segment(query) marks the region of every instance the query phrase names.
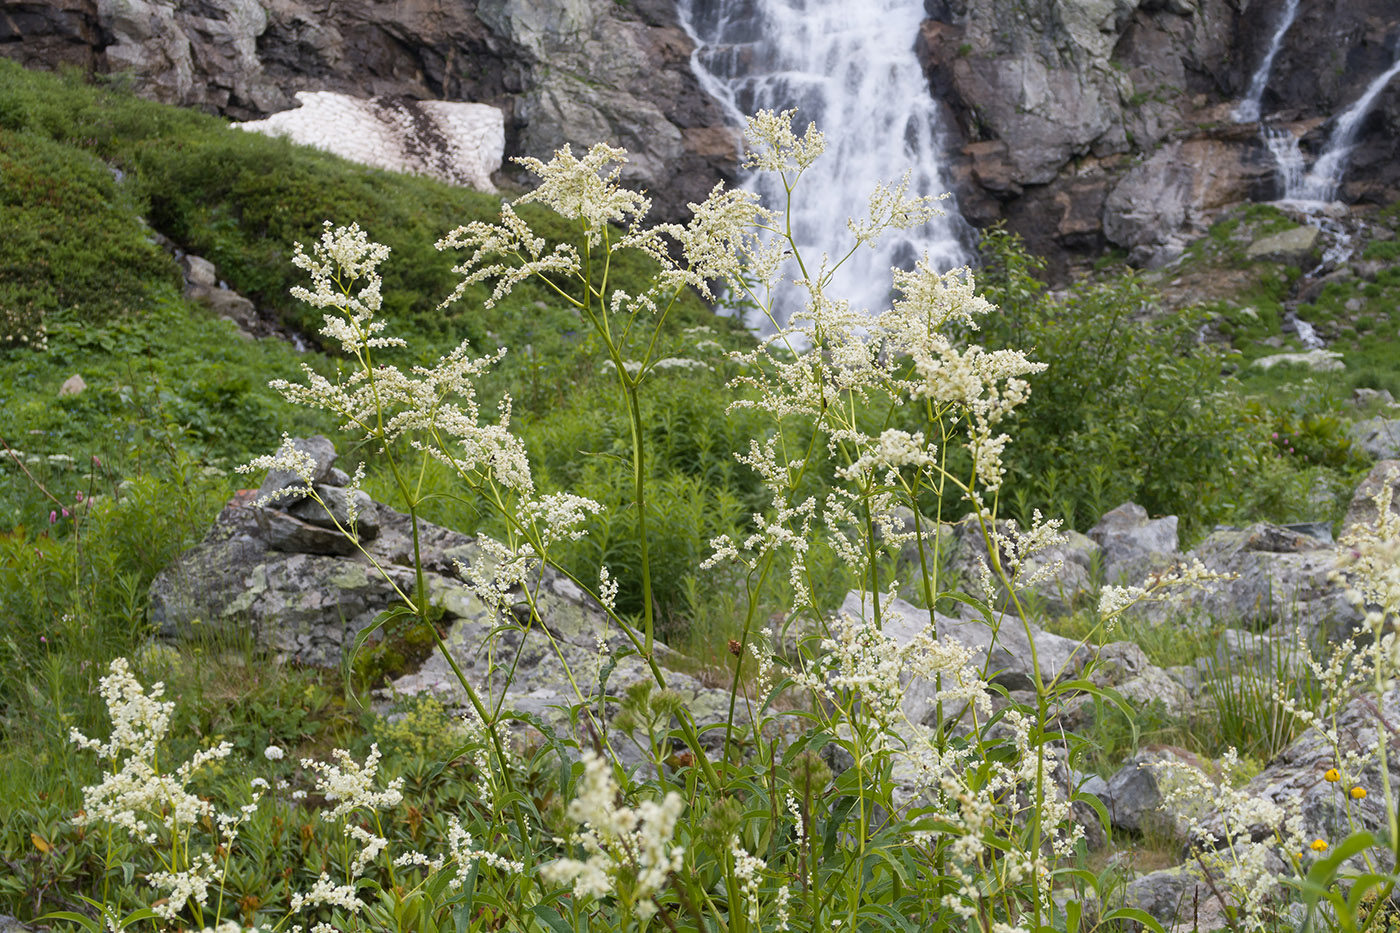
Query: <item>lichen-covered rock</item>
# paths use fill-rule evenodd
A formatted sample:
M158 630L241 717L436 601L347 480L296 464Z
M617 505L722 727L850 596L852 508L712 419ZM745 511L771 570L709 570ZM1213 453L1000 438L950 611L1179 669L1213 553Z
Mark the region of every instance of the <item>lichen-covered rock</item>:
M282 498L263 508L256 504L262 494L302 483L290 474L270 474L259 491L242 491L224 508L203 540L155 577L149 591L150 617L162 637L174 639L209 631L241 634L280 659L338 668L359 636L381 614L415 590L413 526L409 517L345 486L350 477L334 467L335 450L327 438L297 438L293 444L316 459L315 490L325 505L308 498ZM609 696L616 696L634 682L653 679L651 670L634 654L623 656L631 644L578 585L546 567L531 586L540 622L526 630L503 623L530 619L523 591L510 619L504 619L474 596L459 574L482 558L475 539L421 520L417 530L428 603L442 612L439 623L454 660L478 695L508 708L540 717L548 727L570 729L568 708L584 702L596 708L603 671ZM723 722L728 716L728 691L708 687L695 677L668 668L680 666L678 653L659 643L653 652L670 688L681 693L689 710L700 724ZM396 678L386 696L430 692L452 707L466 707L467 695L444 657L434 652L419 668ZM348 506L357 502L356 540L335 527L351 531ZM618 742L629 761L634 759L630 741ZM722 733L711 732L705 741L722 741Z
M1236 577L1182 593L1176 604L1179 611L1206 616L1256 630L1279 624L1280 631L1302 630L1343 635L1360 619L1332 575L1340 568L1337 548L1320 538L1268 523L1257 523L1242 529L1226 528L1216 530L1186 556L1199 559L1208 569Z
M1378 460L1393 460L1400 459L1400 419L1387 419L1380 416L1355 422L1348 430L1348 437L1369 456Z
M1380 770L1373 754L1362 773L1352 775L1350 784L1326 781L1327 771L1339 765L1333 747L1316 729L1307 730L1243 788L1244 793L1279 804L1286 813L1299 813L1305 838L1337 842L1355 830L1386 831L1385 795L1376 791L1382 786ZM1400 742L1394 730L1400 719L1400 689L1392 688L1378 700L1373 696L1359 696L1344 705L1335 722L1335 732L1340 738L1343 754L1366 751L1384 740L1387 744L1391 786L1400 784ZM1382 870L1388 870L1389 853L1376 848L1371 854L1380 858ZM1356 800L1349 793L1353 785L1368 790L1365 796Z
M1375 527L1379 517L1375 499L1385 486L1389 486L1392 491L1390 508L1393 514L1400 515L1400 459L1379 461L1371 470L1355 491L1342 523L1341 537L1356 533L1368 527Z

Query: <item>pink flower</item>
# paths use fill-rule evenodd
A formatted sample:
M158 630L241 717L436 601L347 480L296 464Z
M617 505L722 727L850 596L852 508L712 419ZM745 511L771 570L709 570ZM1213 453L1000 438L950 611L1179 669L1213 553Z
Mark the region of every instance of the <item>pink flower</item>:
M76 502L81 503L84 501L84 493L80 491L76 495Z
M1273 432L1271 436L1272 438L1276 440L1279 436L1278 432Z
M58 515L56 511L51 510L49 517L50 524L56 523Z
M70 516L70 512L66 507L61 510L63 518L67 518Z

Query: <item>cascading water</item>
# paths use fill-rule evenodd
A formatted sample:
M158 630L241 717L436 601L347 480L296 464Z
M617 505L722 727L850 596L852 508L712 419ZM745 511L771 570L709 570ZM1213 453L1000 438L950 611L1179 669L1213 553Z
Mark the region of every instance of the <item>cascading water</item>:
M846 219L868 216L868 196L877 182L897 183L907 170L910 176L910 195L941 195L950 189L941 167L944 142L941 118L912 45L925 11L920 0L679 0L681 19L697 44L693 68L708 91L725 106L736 126L759 109L795 110L798 130L813 120L826 135L826 154L804 174L793 203L792 227L811 272L824 252L835 262L850 246ZM853 306L881 309L889 306L890 267L909 268L926 253L935 269L950 269L968 262L971 230L950 198L939 205L946 214L917 229L889 232L871 248L862 248L839 269L835 293L850 300ZM756 174L744 182L771 206L782 206L783 191L778 179ZM797 290L775 296L775 316L783 322L802 306Z
M1282 16L1274 31L1269 48L1253 75L1245 97L1237 106L1233 113L1234 121L1242 123L1253 122L1260 120L1262 99L1270 78L1274 61L1281 48L1285 35L1295 20L1300 0L1286 0Z
M1348 166L1357 135L1379 96L1392 79L1400 72L1400 57L1389 68L1375 79L1360 98L1338 117L1322 153L1303 179L1297 191L1285 191L1285 198L1292 200L1329 202L1335 199L1338 188Z

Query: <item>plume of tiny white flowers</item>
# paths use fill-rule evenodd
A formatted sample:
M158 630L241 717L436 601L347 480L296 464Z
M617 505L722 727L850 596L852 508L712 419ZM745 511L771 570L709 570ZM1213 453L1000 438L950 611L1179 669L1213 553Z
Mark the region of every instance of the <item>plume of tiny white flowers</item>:
M402 339L379 336L387 325L374 317L382 306L381 281L376 268L389 256L388 246L371 242L358 225L334 228L330 221L325 221L321 239L313 245L313 255L308 257L301 242L294 245L293 265L310 273L313 287L296 286L290 291L293 297L315 308L333 308L337 313L324 314L321 334L339 341L347 354L357 354L366 347L403 346ZM363 279L363 285L355 292L355 286Z
M343 818L358 808L373 811L391 808L402 802L402 778L395 778L381 790L376 788L376 778L381 754L375 742L363 765L358 762L344 749L334 749L331 754L336 763L318 761L310 758L302 759L301 766L316 774L315 788L334 807L322 812L322 819L328 822Z
M1220 762L1222 780L1214 781L1196 767L1173 757L1153 764L1163 791L1163 808L1185 815L1194 862L1189 863L1196 874L1210 874L1213 884L1221 886L1239 912L1246 929L1261 931L1273 928L1278 918L1272 899L1282 888L1274 866L1281 857L1286 864L1294 853L1309 851L1304 842L1301 811L1288 809L1238 786L1241 764L1236 749L1230 748Z
M1125 586L1107 585L1100 590L1099 610L1100 618L1108 622L1119 616L1128 608L1140 603L1166 601L1180 594L1187 588L1203 588L1214 582L1225 582L1237 579L1238 575L1210 570L1197 557L1189 564L1182 563L1166 571L1150 575L1142 584Z
M200 750L167 774L157 767L159 749L168 731L174 703L162 700L164 684L154 683L148 692L132 673L126 658L115 658L99 685L113 728L108 742L88 738L75 729L70 731L71 742L108 760L111 768L100 783L83 787L84 809L73 818L76 825L85 826L101 821L120 827L136 839L153 846L160 842L160 829L169 835L175 855L162 869L147 874L148 884L167 895L153 908L158 915L170 921L192 900L202 908L206 903L210 885L222 881L222 869L211 853L195 851L191 837L195 826L206 825L218 834L215 843L227 852L238 837L238 827L256 812L261 792L255 785L253 800L232 814L219 813L213 803L188 788L194 775L210 763L230 756L233 746L228 741Z
M619 582L612 578L606 565L601 565L599 574L600 578L598 591L600 603L611 613L616 613L616 598L619 588Z
M628 883L634 909L640 919L649 919L658 909L653 897L663 888L670 873L681 869L684 850L671 840L685 805L679 794L670 791L661 801L647 800L632 808L618 803L619 789L613 777L612 765L589 750L583 754L584 770L575 799L568 805L567 816L581 827L567 841L583 848L586 859L561 858L540 868L543 876L550 882L572 884L574 896L601 898L617 892L620 880Z
M287 487L260 497L255 504L262 507L282 498L299 497L313 494L312 486L317 466L314 456L298 448L294 439L284 432L280 448L273 454L256 457L247 463L235 467L236 472L245 474L261 471L276 471L293 473L304 485Z
M798 137L791 126L796 110L781 111L761 110L747 121L745 135L750 148L745 167L767 172L784 173L799 172L810 166L825 151L825 136L816 129L815 123L810 123L802 136Z

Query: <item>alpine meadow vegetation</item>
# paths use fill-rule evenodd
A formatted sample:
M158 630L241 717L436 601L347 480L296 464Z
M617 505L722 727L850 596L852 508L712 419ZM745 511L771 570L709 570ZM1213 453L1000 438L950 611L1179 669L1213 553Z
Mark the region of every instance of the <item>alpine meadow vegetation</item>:
M54 928L218 931L577 931L974 930L989 933L1163 930L1163 923L1123 898L1121 868L1085 838L1110 831L1109 809L1087 782L1158 734L1224 761L1218 769L1161 764L1161 783L1186 826L1188 869L1205 879L1231 930L1386 930L1400 849L1391 765L1400 592L1400 522L1383 487L1376 522L1348 541L1342 581L1365 619L1357 638L1278 651L1272 672L1212 659L1209 719L1170 723L1094 679L1100 647L1128 636L1162 667L1196 660L1201 631L1144 622L1143 608L1220 581L1198 564L1107 585L1055 628L1075 645L1061 666L1039 659L1027 589L1050 573L1058 540L1127 497L1178 515L1193 535L1218 522L1290 515L1320 482L1342 488L1361 468L1319 397L1241 402L1232 356L1193 341L1203 317L1143 327L1151 290L1131 274L1052 295L1013 235L987 232L980 270L894 269L887 311L851 307L830 285L845 256L806 256L788 230L786 205L717 187L684 224L650 222L647 197L620 185L626 152L604 145L522 163L536 184L511 201L360 169L187 112L0 64L0 199L19 234L0 242L0 505L15 518L0 536L0 607L0 912ZM342 672L274 662L250 634L207 631L176 645L153 640L145 597L152 576L201 535L242 475L285 469L301 479L282 494L320 501L303 451L272 438L336 429L359 464L349 483L411 516L478 536L482 558L456 568L472 598L496 610L489 689L466 675L445 644L419 559L391 609L360 634ZM199 253L312 344L303 355L195 316L143 219ZM1303 833L1300 813L1245 788L1249 776L1306 730L1324 747L1335 808L1327 834ZM748 125L749 161L797 199L824 139L786 114L760 113ZM607 618L586 664L557 644L541 589L547 572L569 579ZM554 654L567 672L566 728L507 703L505 687L524 651ZM420 695L368 703L408 639L455 670L463 706ZM899 185L879 188L849 228L851 251L938 208ZM944 522L972 526L986 557L972 574L949 568ZM675 686L683 671L723 690L721 716L704 718ZM991 647L1025 641L1030 682L1010 690ZM936 619L954 614L985 632L985 653L943 636ZM320 505L358 547L356 495ZM82 364L92 387L53 403L59 378ZM804 312L774 320L775 294L797 288ZM756 342L735 319L767 315L773 335Z

